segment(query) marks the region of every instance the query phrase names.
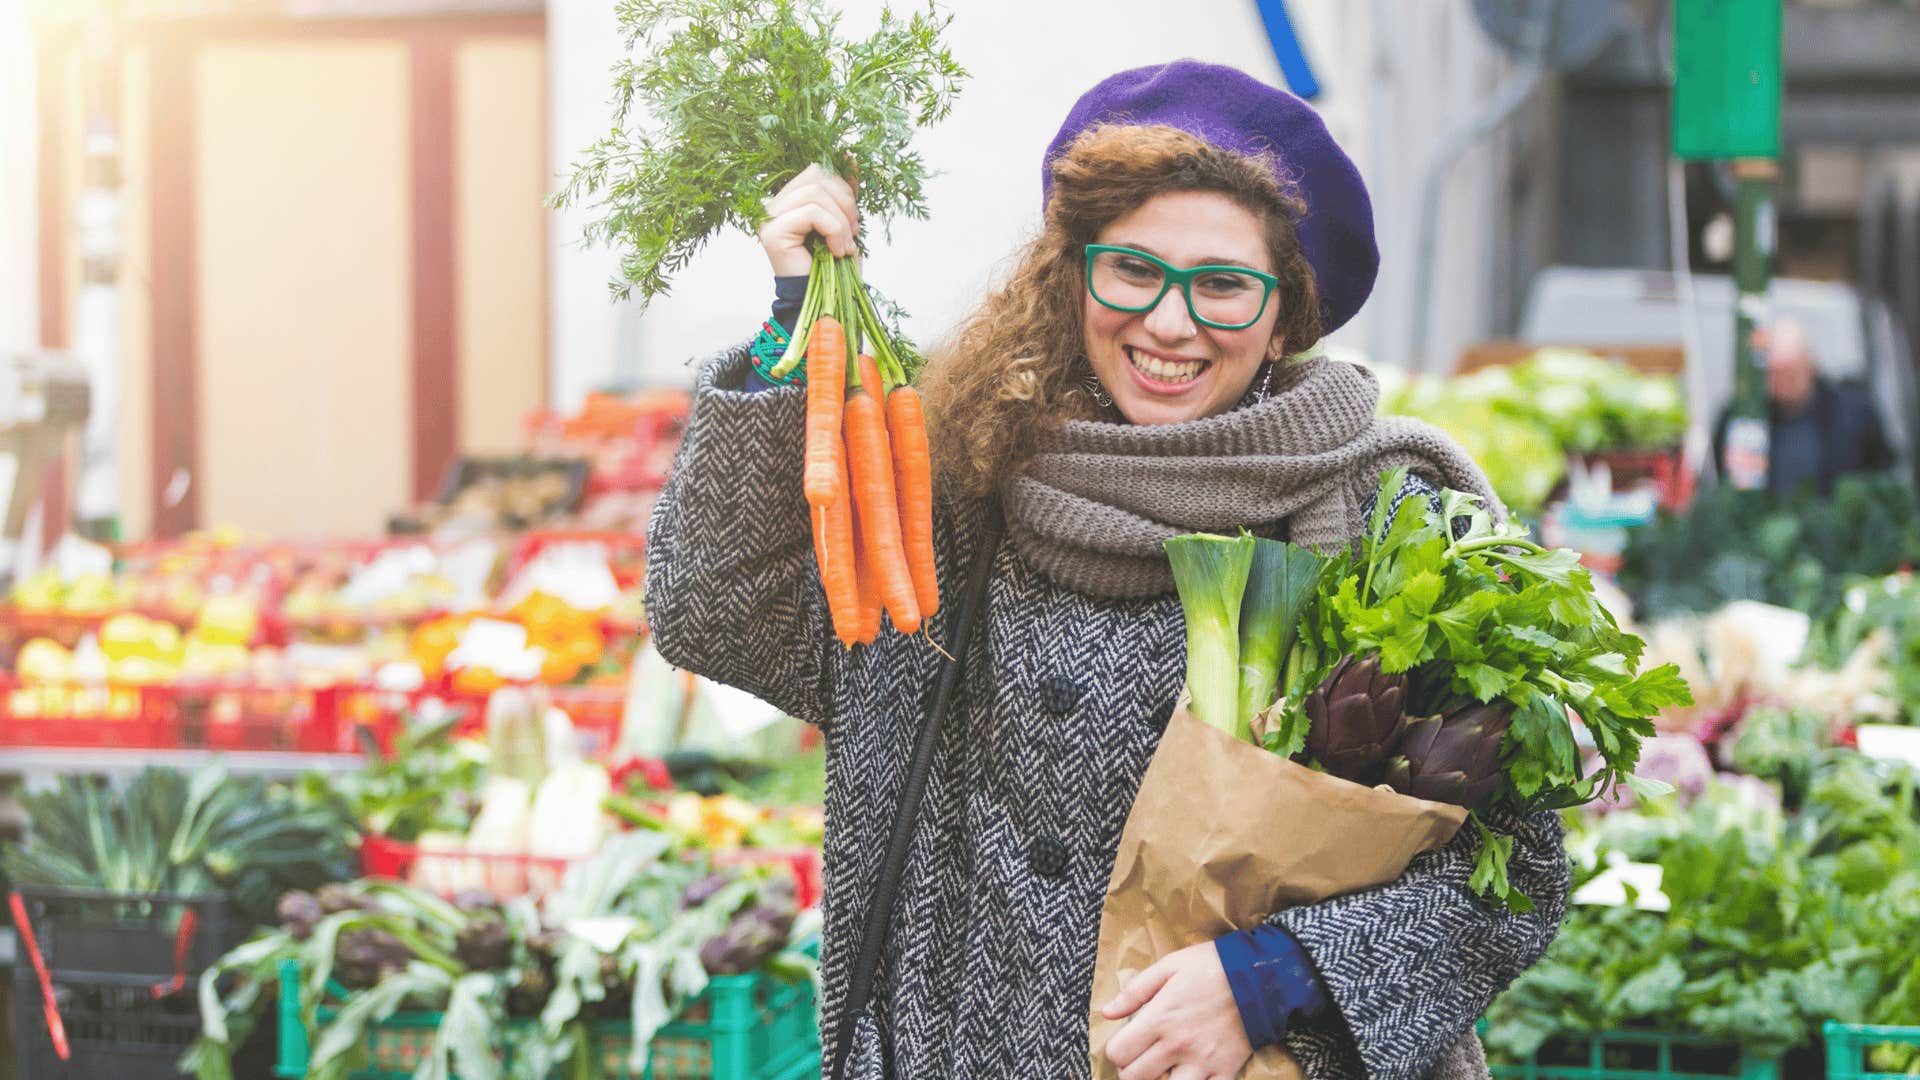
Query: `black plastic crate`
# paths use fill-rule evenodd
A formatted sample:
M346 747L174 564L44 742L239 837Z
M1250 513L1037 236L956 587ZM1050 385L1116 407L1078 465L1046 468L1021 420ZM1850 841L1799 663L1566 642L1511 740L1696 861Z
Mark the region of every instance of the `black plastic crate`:
M181 1075L176 1064L197 1037L200 1029L194 986L190 983L179 992L156 999L150 981L109 975L55 979L55 998L69 1045L69 1057L62 1061L51 1039L42 990L28 963L14 968L14 1039L20 1080L167 1080Z
M68 975L111 974L145 978L150 983L180 975L192 978L246 938L251 929L223 896L137 895L98 890L35 888L19 888L18 893L23 902L36 943L48 969L58 977ZM26 956L23 927L18 953L24 965Z
M52 1043L42 990L30 964L23 959L15 968L12 990L13 1047L18 1080L143 1080L181 1076L176 1063L200 1034L196 981L189 981L173 992L156 998L153 982L143 977L105 975L68 977L54 982L56 999L69 1048L69 1057L62 1061ZM275 1058L275 1025L261 1022L233 1052L234 1075L242 1080L271 1077ZM174 990L169 979L164 989Z

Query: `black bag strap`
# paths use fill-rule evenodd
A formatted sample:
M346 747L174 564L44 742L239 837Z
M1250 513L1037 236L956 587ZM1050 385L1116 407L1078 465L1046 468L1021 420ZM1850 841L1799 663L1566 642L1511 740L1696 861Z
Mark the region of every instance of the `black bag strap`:
M997 504L988 504L983 515L982 530L959 606L955 610L949 655L943 660L936 688L916 738L900 802L864 924L848 994L843 1004L835 1045L830 1080L843 1080L858 1017L867 1010L930 772L940 727L950 710L955 692L963 678L976 616L984 603L990 572L1005 530Z

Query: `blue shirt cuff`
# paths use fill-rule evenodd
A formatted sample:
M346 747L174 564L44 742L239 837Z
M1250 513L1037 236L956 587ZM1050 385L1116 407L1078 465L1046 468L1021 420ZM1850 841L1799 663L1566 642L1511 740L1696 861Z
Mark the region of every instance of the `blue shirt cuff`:
M1279 1042L1294 1024L1313 1018L1326 1009L1329 1000L1301 945L1280 926L1263 925L1252 930L1229 933L1216 939L1216 948L1231 987L1250 1045L1256 1049Z
M775 295L771 313L773 318L790 334L796 331L795 323L800 313L809 279L808 274L774 277Z

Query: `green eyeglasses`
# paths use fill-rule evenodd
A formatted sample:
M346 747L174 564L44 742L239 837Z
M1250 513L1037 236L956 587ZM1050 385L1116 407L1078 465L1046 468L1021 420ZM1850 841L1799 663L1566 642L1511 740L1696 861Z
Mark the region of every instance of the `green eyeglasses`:
M1097 302L1116 311L1138 313L1152 310L1160 304L1167 290L1176 285L1181 288L1191 315L1197 323L1216 329L1237 330L1251 326L1261 318L1279 278L1244 266L1200 266L1181 270L1150 254L1121 246L1090 244L1086 248L1088 290Z

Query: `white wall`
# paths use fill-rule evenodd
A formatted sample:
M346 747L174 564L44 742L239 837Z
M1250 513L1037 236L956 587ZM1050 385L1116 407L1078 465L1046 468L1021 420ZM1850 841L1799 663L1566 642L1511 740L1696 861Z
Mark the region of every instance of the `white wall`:
M927 186L931 220L896 223L890 241L876 231L866 277L913 314L908 330L923 344L937 339L961 317L1039 222L1039 164L1043 150L1078 95L1115 70L1186 57L1231 64L1276 85L1282 81L1253 0L1107 0L1099 5L1042 0L952 0L951 48L972 74L950 119L925 133L919 145L938 174ZM1462 0L1381 0L1293 0L1289 8L1325 91L1317 104L1373 188L1385 267L1371 303L1332 343L1370 353L1385 345L1384 331L1404 325L1404 294L1411 256L1418 174L1447 117L1464 114L1495 75ZM719 236L675 283L674 293L639 316L609 308L604 286L615 264L611 254L579 249L577 217L556 216L552 279L556 406L569 407L585 389L615 371L650 381L685 381L686 361L751 335L764 317L772 284L755 240L741 233ZM604 101L616 49L610 0L552 0L549 10L556 171L608 123ZM1442 241L1452 260L1435 275L1442 342L1474 337L1486 302L1484 255L1492 169L1483 151L1455 174ZM848 32L864 33L880 7L879 0L843 0Z
M550 397L553 408L571 410L587 391L617 378L616 356L630 362L640 355L631 343L638 324L638 304L613 304L606 289L618 265L612 250L585 247L580 239L582 226L592 216L590 211L568 210L549 214ZM549 156L554 178L549 188L557 190L579 152L610 129L611 67L622 52L612 0L549 0L547 12L549 103Z
M30 350L39 344L37 276L37 226L35 64L25 20L25 0L0 0L0 353Z
M1415 335L1410 329L1421 204L1429 171L1449 127L1470 117L1512 69L1479 31L1466 0L1371 0L1347 6L1368 9L1375 20L1364 77L1368 99L1365 111L1367 155L1361 166L1373 197L1382 263L1369 311L1367 331L1358 342L1371 358L1394 364L1449 371L1463 346L1487 336L1492 287L1490 251L1512 242L1498 208L1511 164L1504 139L1491 135L1458 160L1446 175L1436 241L1436 263L1428 278L1433 292L1427 328Z

